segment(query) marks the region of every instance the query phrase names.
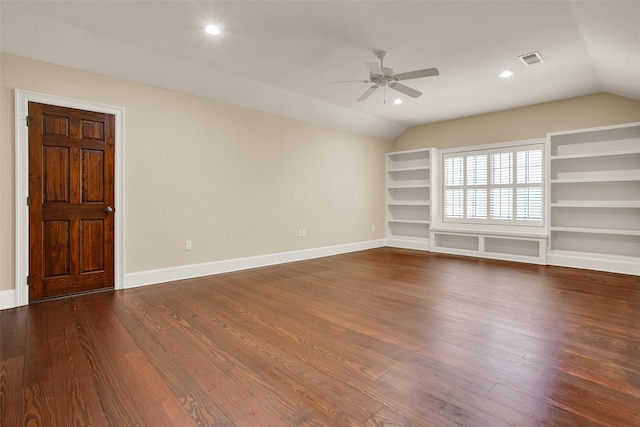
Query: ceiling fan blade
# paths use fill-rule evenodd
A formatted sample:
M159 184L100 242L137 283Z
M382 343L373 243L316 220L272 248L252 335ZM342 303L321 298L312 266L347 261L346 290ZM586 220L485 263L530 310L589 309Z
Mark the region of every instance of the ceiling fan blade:
M395 82L391 82L389 85L391 88L407 95L413 98L416 98L422 95L422 92L419 91L399 83Z
M356 83L354 82L363 83L369 83L372 81L368 80L351 80L347 81L336 81L326 82L326 84L332 84L349 83Z
M369 98L371 94L377 90L378 86L376 85L374 85L367 89L357 100L358 101L364 101Z
M371 74L376 75L384 75L384 73L380 65L380 64L373 62L365 62L371 73Z
M435 76L439 75L439 72L437 68L429 68L427 69L419 70L408 72L397 74L393 76L399 80L403 80Z

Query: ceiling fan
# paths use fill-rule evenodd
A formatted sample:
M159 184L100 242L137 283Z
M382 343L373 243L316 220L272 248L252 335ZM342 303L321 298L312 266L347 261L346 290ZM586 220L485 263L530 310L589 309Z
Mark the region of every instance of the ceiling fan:
M402 73L394 74L392 69L384 66L383 61L387 55L387 51L376 51L375 54L379 59L381 63L371 62L365 62L370 71L370 75L368 80L356 80L360 82L375 84L369 88L356 100L361 102L367 99L380 87L384 88L388 87L411 97L416 98L422 95L422 92L400 83L399 81L440 75L437 68L430 68Z

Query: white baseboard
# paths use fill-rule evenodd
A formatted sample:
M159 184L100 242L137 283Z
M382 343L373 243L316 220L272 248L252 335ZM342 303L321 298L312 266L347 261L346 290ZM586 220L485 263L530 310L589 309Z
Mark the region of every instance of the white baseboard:
M430 249L429 239L404 238L400 237L389 237L386 241L386 246L396 248L409 249L416 250L429 251Z
M15 290L11 289L13 290L8 290L0 291L0 310L9 309L17 307L16 302L15 294Z
M241 258L167 268L130 273L125 273L124 284L124 289L132 288L178 280L200 277L241 270L310 259L381 247L385 246L387 240L381 239L333 246L309 249Z

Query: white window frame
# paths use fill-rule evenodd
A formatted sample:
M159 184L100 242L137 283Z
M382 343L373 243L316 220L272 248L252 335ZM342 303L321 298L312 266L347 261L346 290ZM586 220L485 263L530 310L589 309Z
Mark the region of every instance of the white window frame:
M440 150L440 208L437 214L442 226L455 228L472 226L476 227L489 226L493 229L504 227L509 229L525 227L536 229L540 229L545 226L546 216L546 194L545 139L528 140ZM516 152L541 149L541 159L542 167L540 183L533 183L517 184L517 175ZM517 219L517 189L528 187L541 188L541 220ZM492 188L513 188L513 219L492 219L490 214L491 210L491 197L490 193ZM511 184L491 184L491 154L513 152L513 179ZM467 157L487 155L487 183L480 185L467 185ZM487 218L478 219L472 218L467 218L467 198L468 190L476 190L479 189L487 189ZM452 218L445 215L446 206L445 201L447 189L461 189L463 201L462 218ZM446 158L463 157L462 163L463 169L462 174L464 181L462 185L452 186L447 186L446 173Z

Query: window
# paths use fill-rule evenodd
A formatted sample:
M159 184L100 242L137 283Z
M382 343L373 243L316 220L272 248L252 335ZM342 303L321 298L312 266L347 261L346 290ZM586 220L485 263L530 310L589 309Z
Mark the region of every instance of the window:
M512 225L543 225L543 144L535 144L482 150L450 153L443 155L444 173L443 221L450 222L484 223Z

